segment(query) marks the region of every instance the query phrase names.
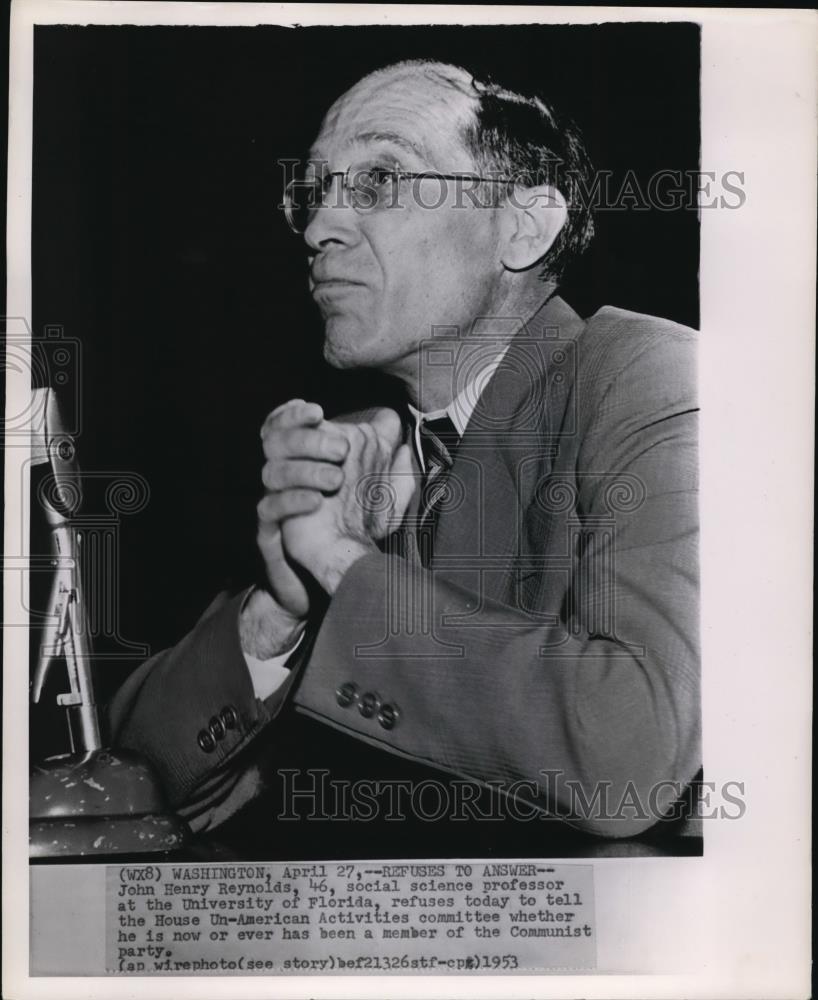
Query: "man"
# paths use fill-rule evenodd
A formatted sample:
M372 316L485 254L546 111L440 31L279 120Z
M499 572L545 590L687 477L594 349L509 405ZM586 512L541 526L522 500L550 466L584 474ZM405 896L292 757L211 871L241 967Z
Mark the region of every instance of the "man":
M388 67L361 80L329 109L311 153L309 170L287 188L287 218L307 244L311 290L325 323L325 357L333 367L375 369L402 382L407 412L371 411L328 423L317 405L295 399L271 412L262 429L264 495L258 506L258 546L266 567L264 585L217 601L182 643L145 663L123 686L110 710L115 739L153 758L175 803L198 830L219 825L259 791L253 755L283 707L436 773L469 779L596 834L620 838L642 832L670 811L700 767L698 683L696 433L694 334L671 323L606 307L585 323L555 293L564 267L587 245L592 229L588 208L570 200L571 181L590 179L581 140L543 102L476 81L458 66L414 62Z

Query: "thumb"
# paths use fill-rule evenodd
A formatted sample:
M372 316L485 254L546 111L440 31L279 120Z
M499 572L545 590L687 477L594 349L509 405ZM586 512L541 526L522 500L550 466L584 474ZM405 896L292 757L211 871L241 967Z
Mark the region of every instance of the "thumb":
M402 520L415 491L415 477L411 449L407 444L403 444L396 450L389 473L389 481L394 491L395 499L393 514L397 519Z
M379 408L369 422L380 439L392 449L399 444L403 435L403 427L399 415L393 410L389 408Z

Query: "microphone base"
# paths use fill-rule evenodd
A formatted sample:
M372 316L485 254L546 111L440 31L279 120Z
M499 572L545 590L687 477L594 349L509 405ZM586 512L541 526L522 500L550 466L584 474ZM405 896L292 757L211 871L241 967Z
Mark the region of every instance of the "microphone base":
M189 845L192 835L186 823L169 809L155 770L147 760L129 751L103 749L79 755L73 754L50 758L34 767L30 778L30 815L29 838L31 860L96 856L172 854Z

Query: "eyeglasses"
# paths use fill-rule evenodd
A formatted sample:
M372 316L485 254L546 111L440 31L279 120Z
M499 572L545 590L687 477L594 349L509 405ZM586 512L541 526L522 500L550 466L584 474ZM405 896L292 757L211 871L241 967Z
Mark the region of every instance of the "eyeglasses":
M341 199L345 194L352 208L360 214L391 208L401 208L400 194L405 188L405 182L412 181L418 185L423 181L470 183L475 186L479 183L513 183L505 178L488 178L466 173L441 174L433 171L421 172L409 172L392 168L364 167L331 172L312 178L295 178L285 186L283 202L285 216L290 227L296 234L304 234L319 207L343 207L343 201L330 202L329 196L333 186L333 178L340 178ZM415 202L425 208L440 208L445 201L448 193L445 183L441 183L437 200L423 200L418 187L413 190Z

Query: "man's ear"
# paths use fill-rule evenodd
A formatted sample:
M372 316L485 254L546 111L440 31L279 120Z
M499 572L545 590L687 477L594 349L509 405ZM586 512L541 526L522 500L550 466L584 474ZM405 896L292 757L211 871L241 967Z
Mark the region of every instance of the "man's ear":
M552 186L543 185L524 189L515 188L509 194L503 209L506 213L506 236L501 255L501 263L510 271L522 271L530 268L543 258L557 238L567 221L568 215L566 201L560 191Z

